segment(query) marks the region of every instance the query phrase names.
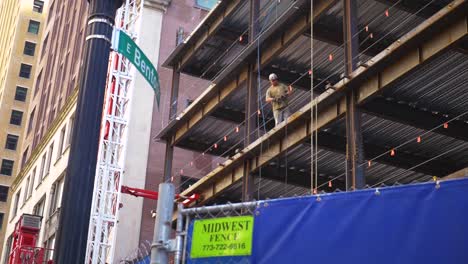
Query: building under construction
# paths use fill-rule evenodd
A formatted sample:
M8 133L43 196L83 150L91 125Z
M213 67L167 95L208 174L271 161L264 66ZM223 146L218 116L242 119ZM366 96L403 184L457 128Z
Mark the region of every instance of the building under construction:
M194 160L205 155L216 155L218 166L185 191L182 195L201 194L200 204L213 204L338 191L349 191L361 188L429 181L438 178L465 176L468 162L468 38L467 1L432 0L416 1L394 0L373 0L311 1L302 0L290 1L233 0L220 2L188 38L173 51L163 65L173 69L170 121L157 137L167 142L165 160L165 180L169 181L194 165L190 162L179 168L172 167L174 148L181 148L199 152ZM275 127L270 105L265 102L265 94L270 85L268 79L269 73L276 73L283 84L292 85L294 90L289 101L291 116ZM180 73L187 74L211 81L205 91L185 109L177 109Z

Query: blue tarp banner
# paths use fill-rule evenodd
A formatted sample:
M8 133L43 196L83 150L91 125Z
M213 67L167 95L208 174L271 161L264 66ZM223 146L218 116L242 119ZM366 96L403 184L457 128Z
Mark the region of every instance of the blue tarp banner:
M261 202L255 214L252 255L248 257L230 257L189 260L189 263L248 263L269 264L282 263L371 264L468 264L468 179L430 183L366 190L347 193L336 193L317 196L266 201Z
M134 264L150 264L150 256L147 256L137 262Z

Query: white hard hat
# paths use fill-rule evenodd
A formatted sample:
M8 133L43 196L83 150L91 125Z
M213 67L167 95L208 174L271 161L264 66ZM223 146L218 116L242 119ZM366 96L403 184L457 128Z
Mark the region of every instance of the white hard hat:
M271 73L269 76L269 80L271 81L276 80L278 79L277 75L275 73Z

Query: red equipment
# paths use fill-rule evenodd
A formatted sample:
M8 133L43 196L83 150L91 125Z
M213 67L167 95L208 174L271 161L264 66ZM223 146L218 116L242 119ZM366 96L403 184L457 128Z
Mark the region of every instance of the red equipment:
M15 230L12 236L13 241L12 242L11 252L9 256L9 264L43 264L45 263L50 264L53 262L50 260L46 260L46 252L52 251L47 249L41 248L36 246L40 230L42 216L23 214L15 226Z
M141 197L156 200L158 199L158 192L141 189L129 187L127 186L122 186L121 191L123 193L132 195L136 197ZM175 199L179 200L183 200L182 203L185 207L189 206L191 204L196 201L200 198L200 194L194 194L188 197L182 196L178 194L177 193Z

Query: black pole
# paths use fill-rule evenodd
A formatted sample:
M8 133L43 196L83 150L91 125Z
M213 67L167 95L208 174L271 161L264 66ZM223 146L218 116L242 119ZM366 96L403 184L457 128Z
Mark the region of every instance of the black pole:
M105 88L113 25L116 11L122 4L122 0L90 0L86 42L84 56L84 65L81 75L76 114L68 165L63 194L59 225L56 238L54 263L61 264L85 263L85 258L89 223L98 150L100 127L104 100ZM74 58L77 63L80 59Z

